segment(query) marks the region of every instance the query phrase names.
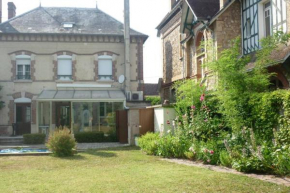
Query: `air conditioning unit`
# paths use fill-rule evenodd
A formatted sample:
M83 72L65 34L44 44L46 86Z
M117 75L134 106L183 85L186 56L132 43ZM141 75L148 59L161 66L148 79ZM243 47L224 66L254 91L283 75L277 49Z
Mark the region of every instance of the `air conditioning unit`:
M126 95L128 101L143 101L143 91L134 91L130 92L127 92Z

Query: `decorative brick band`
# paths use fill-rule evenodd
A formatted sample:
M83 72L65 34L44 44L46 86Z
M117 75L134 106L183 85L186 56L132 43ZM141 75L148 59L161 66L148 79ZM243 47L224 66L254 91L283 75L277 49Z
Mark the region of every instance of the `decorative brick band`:
M12 125L13 122L14 124L14 101L12 100L10 100L8 105L8 109L9 109L8 111L9 123L7 124Z

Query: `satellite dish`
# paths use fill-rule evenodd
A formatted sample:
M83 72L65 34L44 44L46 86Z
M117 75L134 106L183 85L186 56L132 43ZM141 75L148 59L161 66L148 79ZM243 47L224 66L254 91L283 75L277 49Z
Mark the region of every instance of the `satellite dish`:
M120 75L118 79L118 81L121 85L125 80L125 76L124 75Z

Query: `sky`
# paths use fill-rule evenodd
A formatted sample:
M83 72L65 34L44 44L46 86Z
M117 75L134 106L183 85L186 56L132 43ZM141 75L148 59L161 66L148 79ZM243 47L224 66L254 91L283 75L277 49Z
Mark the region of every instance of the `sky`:
M131 28L145 34L149 36L147 40L144 45L144 77L145 83L157 83L159 78L162 77L162 65L161 40L157 36L157 32L156 27L170 10L169 5L170 0L130 0L130 20ZM123 23L124 0L56 0L41 0L41 5L44 7L74 7L95 8L97 3L99 9L107 13ZM40 5L40 0L2 0L3 7L2 8L2 21L6 21L8 18L7 3L11 1L16 5L16 15L19 15L37 7Z

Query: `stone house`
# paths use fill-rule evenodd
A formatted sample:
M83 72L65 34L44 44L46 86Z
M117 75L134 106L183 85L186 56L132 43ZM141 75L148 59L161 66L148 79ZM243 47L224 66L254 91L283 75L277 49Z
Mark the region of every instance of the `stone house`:
M165 18L157 28L163 43L163 82L161 92L162 99L170 100L175 91L171 89L171 85L177 80L192 78L190 79L200 80L210 88L212 84L216 81L216 77L212 74L202 65L207 56L205 50L200 49L200 42L212 41L216 49L216 57L218 57L221 51L229 47L229 40L233 39L240 36L242 40L242 44L241 55L251 54L253 62L248 65L249 70L254 67L254 53L261 47L259 41L263 38L272 34L277 30L282 30L289 33L290 16L290 2L285 0L206 0L202 1L198 0L181 0L175 5L176 1L171 1L173 6L171 11ZM289 88L290 74L290 70L289 66L290 60L289 56L290 50L289 46L281 46L278 51L272 53L272 57L275 62L267 67L268 71L276 74L271 80L273 89L278 88ZM170 47L168 42L175 43Z
M0 135L21 135L28 133L46 132L50 129L61 126L69 126L74 133L86 131L97 131L110 132L116 130L115 111L128 107L132 101L143 101L143 45L148 36L128 28L128 20L123 24L97 8L72 8L38 7L19 16L15 16L16 6L9 1L9 20L0 24L0 84L3 88L0 95L6 106L0 110ZM17 129L13 130L13 124Z

